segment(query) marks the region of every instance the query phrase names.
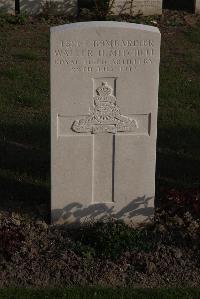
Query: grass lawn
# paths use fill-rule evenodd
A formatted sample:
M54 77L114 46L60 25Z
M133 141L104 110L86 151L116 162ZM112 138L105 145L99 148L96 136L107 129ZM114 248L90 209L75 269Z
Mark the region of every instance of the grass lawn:
M154 299L198 299L200 295L200 289L155 289L157 290L149 289L111 289L87 288L83 289L77 288L75 289L60 289L44 290L8 289L0 290L0 298L3 299L52 299L89 299L91 298L100 299Z
M1 210L20 211L25 212L32 216L36 215L44 220L48 219L50 200L50 111L49 88L49 24L42 22L29 23L24 25L4 23L0 30L0 195L1 201L0 206ZM200 157L199 145L200 127L199 117L200 113L200 28L198 24L191 26L179 24L173 22L167 26L160 25L162 34L159 101L158 134L157 159L157 189L158 195L162 188L197 188L199 181Z
M11 25L1 29L0 64L0 136L0 188L1 208L15 210L23 206L22 210L31 214L35 214L47 216L48 207L50 199L50 123L49 77L49 31L47 26L37 25L35 26Z
M186 28L179 28L173 29L169 27L162 35L162 47L161 56L160 79L159 103L158 132L157 165L157 184L159 187L168 186L175 188L194 188L198 186L199 182L200 156L200 140L198 136L200 136L200 124L199 120L200 110L200 41L200 27Z

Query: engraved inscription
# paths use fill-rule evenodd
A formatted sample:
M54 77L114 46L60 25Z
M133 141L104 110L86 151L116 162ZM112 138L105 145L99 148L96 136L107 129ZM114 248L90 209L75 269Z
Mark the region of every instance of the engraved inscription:
M54 63L57 65L68 67L70 72L83 72L88 73L92 72L99 73L103 72L107 73L116 72L133 72L142 65L146 67L153 64L156 53L154 40L150 39L134 39L126 40L106 39L104 40L86 40L82 41L70 40L62 40L58 46L54 50Z
M101 87L100 85L96 90L97 95L93 99L93 107L89 110L89 115L79 120L75 120L72 126L72 130L78 133L87 133L91 132L92 134L105 133L105 132L114 134L118 132L131 132L135 131L138 127L137 121L129 117L125 116L120 113L120 109L117 105L116 101L116 97L113 95L113 91L112 87L107 84L107 82L103 82Z

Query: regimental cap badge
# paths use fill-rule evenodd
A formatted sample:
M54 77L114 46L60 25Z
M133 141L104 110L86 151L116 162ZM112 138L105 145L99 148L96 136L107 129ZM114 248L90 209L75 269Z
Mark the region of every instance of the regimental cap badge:
M96 89L97 96L93 97L94 103L93 108L88 115L81 119L75 120L72 125L72 131L79 133L90 133L94 134L101 133L111 133L115 134L118 132L130 132L134 131L138 128L137 121L127 116L122 115L119 108L116 103L116 98L112 95L113 91L113 87L109 86L107 82L102 82L101 86Z
M96 89L98 95L102 97L108 96L108 95L112 94L113 89L111 89L113 88L106 83L108 82L102 82L102 85Z

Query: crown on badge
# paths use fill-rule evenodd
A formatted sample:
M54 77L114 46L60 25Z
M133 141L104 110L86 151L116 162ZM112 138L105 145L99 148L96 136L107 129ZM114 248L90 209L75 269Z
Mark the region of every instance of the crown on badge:
M108 82L102 82L102 86L98 87L96 90L98 95L103 97L106 96L110 95L112 92L112 88L106 83Z

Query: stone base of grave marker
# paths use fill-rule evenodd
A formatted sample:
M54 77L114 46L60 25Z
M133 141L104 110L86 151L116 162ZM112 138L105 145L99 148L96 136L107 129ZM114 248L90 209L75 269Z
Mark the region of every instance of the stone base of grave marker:
M162 14L162 0L116 0L113 2L113 6L112 11L114 14L127 14L134 15L141 14L145 16L152 15L158 15Z
M127 223L138 223L147 222L152 218L154 211L155 179L156 144L158 93L160 38L159 30L154 27L134 24L113 22L90 22L65 25L51 28L51 156L52 222L75 225L89 221L102 220L109 217L123 220Z
M5 14L13 14L14 16L15 12L15 0L1 0L0 3L0 13Z
M59 14L72 15L76 15L77 13L77 0L52 0L54 1L46 0L20 0L20 12L22 13L26 13L32 15L40 14L41 13L45 13L54 15Z

